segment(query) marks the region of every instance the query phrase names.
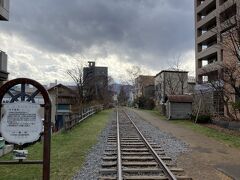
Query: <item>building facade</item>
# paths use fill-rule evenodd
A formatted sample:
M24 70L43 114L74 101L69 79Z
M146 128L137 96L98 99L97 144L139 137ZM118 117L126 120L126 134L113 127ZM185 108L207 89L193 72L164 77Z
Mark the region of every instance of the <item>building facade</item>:
M95 62L88 61L89 65L88 67L84 67L83 70L84 96L85 96L87 101L93 101L104 100L108 94L108 68L106 67L99 67L95 66Z
M198 83L202 83L217 80L221 71L221 65L224 60L223 56L224 50L219 46L219 42L222 41L221 33L223 33L232 27L226 26L226 22L234 20L234 16L240 13L239 10L240 0L195 0L195 49L196 55L195 53L196 80Z
M56 131L62 128L64 124L64 116L75 112L75 110L78 112L79 112L79 110L77 111L77 92L68 87L61 84L57 84L57 85L52 87L48 89L49 94L52 101L52 111L51 113L52 121L54 125Z
M238 77L240 68L239 63L239 33L240 29L239 25L240 15L240 0L195 0L195 35L196 63L196 79L199 84L209 84L213 86L220 84L215 88L213 90L213 98L209 100L213 106L214 111L210 112L219 114L232 119L236 119L240 120L240 115L234 108L233 103L237 102L238 96L236 90L239 86L240 82Z
M0 50L0 85L5 81L8 79L8 75L9 73L7 71L7 54L4 52Z
M155 104L158 105L159 105L166 102L167 98L167 96L172 95L180 95L188 93L188 72L186 71L167 70L163 70L155 76L154 80L155 92Z
M145 87L144 87L143 91L143 95L145 98L154 100L155 96L155 88L154 83L153 85L149 85Z
M8 75L9 73L7 71L7 54L4 52L0 50L0 87L3 83L3 82L7 80L8 79ZM0 20L3 21L8 21L9 17L9 0L0 0Z
M144 88L150 85L154 85L154 76L151 76L142 75L138 76L135 80L134 91L134 99L136 99L144 95Z
M9 19L9 0L0 0L0 20L8 21Z

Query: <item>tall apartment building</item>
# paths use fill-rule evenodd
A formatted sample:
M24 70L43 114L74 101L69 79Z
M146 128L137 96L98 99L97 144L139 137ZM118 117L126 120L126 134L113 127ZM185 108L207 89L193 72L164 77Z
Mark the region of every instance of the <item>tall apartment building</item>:
M0 87L2 83L8 79L7 64L7 54L4 52L0 50ZM3 21L8 21L9 17L9 0L0 0L0 20Z
M217 79L220 72L220 64L224 61L223 54L223 49L220 47L218 42L221 40L221 34L216 32L222 32L228 29L222 29L222 24L233 17L238 13L240 13L239 10L240 0L195 0L195 47L196 57L195 61L196 65L196 80L198 83L202 83L206 81L213 81Z
M97 100L103 100L107 94L105 93L108 93L108 68L106 67L99 67L95 66L95 62L88 61L89 65L89 66L83 68L83 78L84 84L85 96L86 96L88 101Z
M0 20L8 21L9 19L9 0L0 0Z

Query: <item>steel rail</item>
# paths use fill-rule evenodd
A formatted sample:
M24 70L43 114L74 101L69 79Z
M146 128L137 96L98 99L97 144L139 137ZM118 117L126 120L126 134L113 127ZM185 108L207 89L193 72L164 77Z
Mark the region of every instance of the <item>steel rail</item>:
M177 180L177 178L175 176L166 165L162 159L160 158L156 152L149 143L140 131L129 115L123 110L123 111L126 115L135 128L142 139L153 155L155 159L160 166L163 170L163 171L167 177L168 179L173 180Z
M116 111L117 115L117 149L118 153L117 151L118 156L117 161L118 159L118 170L117 177L118 175L118 180L122 180L123 179L122 174L122 164L121 153L120 134L119 124L118 111L118 107L117 109L117 113Z

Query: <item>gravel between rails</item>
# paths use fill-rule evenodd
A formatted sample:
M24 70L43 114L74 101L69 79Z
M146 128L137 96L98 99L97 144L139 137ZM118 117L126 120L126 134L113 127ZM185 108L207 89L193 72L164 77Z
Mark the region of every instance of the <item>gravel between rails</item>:
M132 119L133 119L137 126L144 135L148 135L153 141L161 146L165 151L166 155L171 157L174 163L179 155L190 151L189 147L187 144L180 140L170 134L163 132L149 123L145 121L139 116L135 113L131 111L128 111L128 113ZM107 138L111 129L113 120L116 118L116 114L113 112L107 125L103 130L99 136L98 139L98 143L94 146L92 147L87 156L84 164L82 168L73 178L73 180L97 180L99 176L99 170L101 169L102 159L107 143Z
M107 138L109 134L112 124L112 122L116 116L114 112L113 112L107 125L102 131L99 136L97 141L98 143L90 149L90 150L87 156L84 164L80 171L73 177L73 180L97 180L99 176L99 170L101 167L102 161L102 157L104 153L105 149L105 147L107 144Z
M168 133L163 132L159 129L155 127L149 123L145 121L137 114L132 111L130 111L128 110L127 112L135 123L136 125L143 134L143 135L151 137L152 140L156 143L160 145L164 150L167 156L171 157L173 161L173 163L176 163L177 157L183 153L190 152L190 150L189 145L177 138Z

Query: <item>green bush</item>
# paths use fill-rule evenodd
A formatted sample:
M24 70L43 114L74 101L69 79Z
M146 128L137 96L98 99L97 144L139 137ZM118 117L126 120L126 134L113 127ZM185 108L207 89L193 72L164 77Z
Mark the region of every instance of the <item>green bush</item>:
M155 105L154 101L152 99L148 99L143 96L140 97L135 100L135 102L141 110L142 109L150 110L154 109Z
M197 123L209 123L211 120L211 116L209 115L199 115L197 119ZM191 115L191 118L194 122L196 119L196 115Z

